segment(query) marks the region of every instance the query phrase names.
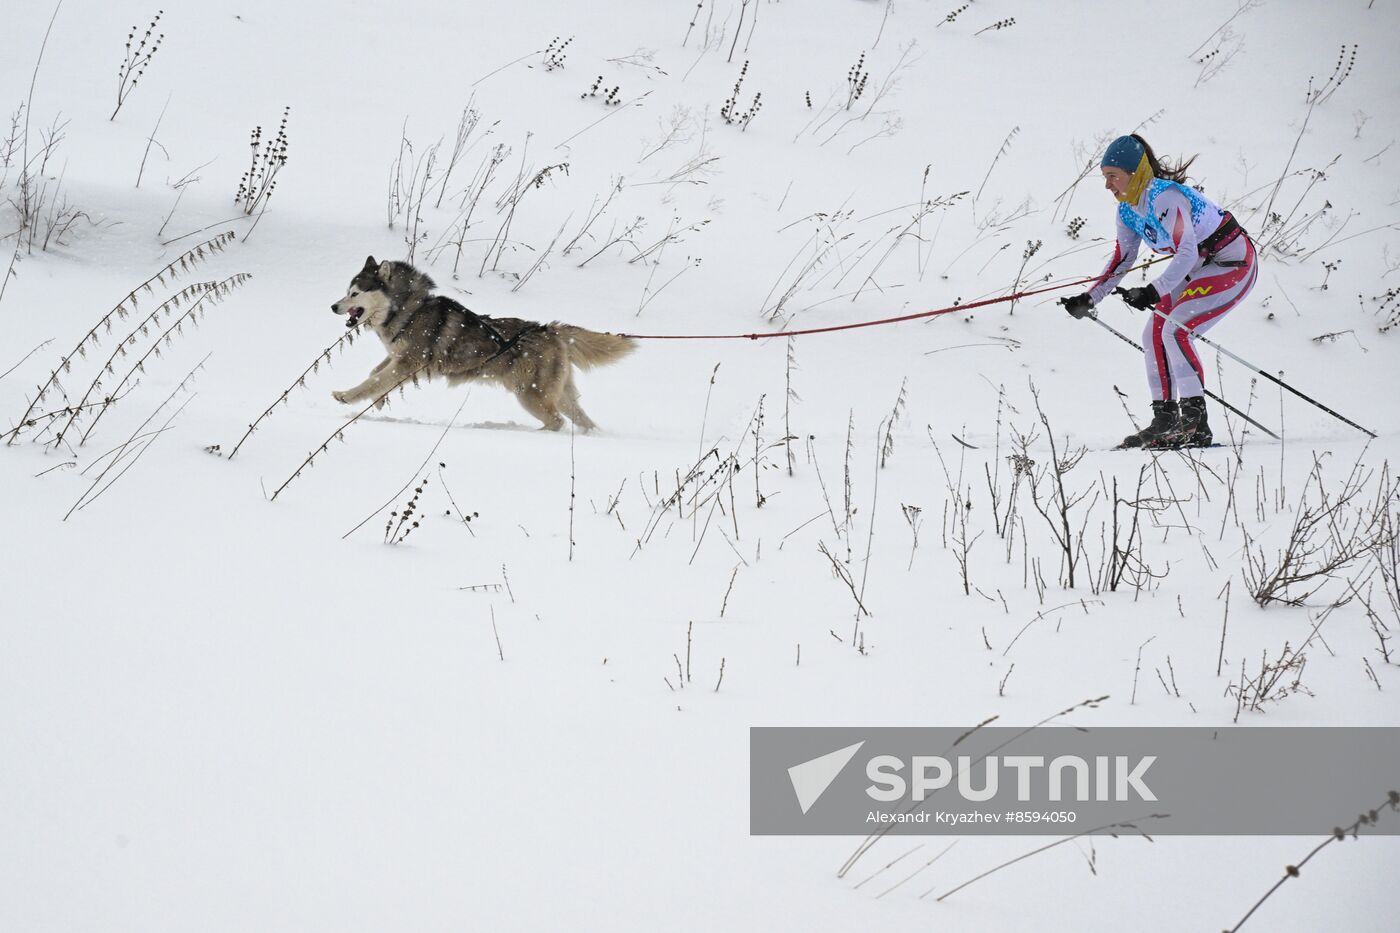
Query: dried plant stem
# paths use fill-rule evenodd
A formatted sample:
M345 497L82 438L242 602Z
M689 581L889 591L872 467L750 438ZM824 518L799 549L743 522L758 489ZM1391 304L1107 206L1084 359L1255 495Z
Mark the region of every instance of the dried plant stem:
M389 499L343 535L342 540L347 538L395 502L412 484L415 478L422 474L436 453L441 444L455 424L470 397L469 390L451 419L440 434L437 440L418 467L410 476L409 480L389 497ZM395 390L396 386L387 391L385 396ZM341 430L349 426L349 421ZM357 414L352 422L361 415ZM463 514L459 508L459 515Z
M38 345L12 366L4 372L0 374L0 379L5 378L37 352L52 342L53 338L49 338Z
M110 332L113 318L123 318L136 308L141 292L152 293L154 283L164 286L167 276L174 280L183 272L187 272L209 255L222 251L236 235L230 230L187 250L127 294L87 332L69 354L65 355L46 381L40 387L30 405L19 419L19 428L23 427L39 403L56 383L61 373L70 372L72 360L85 355L89 344L99 343L99 331ZM17 433L17 429L10 432L7 444L12 443Z
M62 5L62 0L58 0L46 29L31 77L26 104L24 109L25 115L21 169L22 173L21 184L25 183L30 164L29 151L30 127L30 118L33 108L33 99L38 75L50 36L52 28Z
M572 420L570 426L570 491L569 495L568 560L572 561L575 546L574 525L576 494L575 430Z
M10 261L4 276L0 278L0 300L3 300L4 295L8 285L9 280L14 274L14 267L18 263L21 249L17 246L12 252Z
M869 566L872 552L878 501L878 491L881 468L882 453L880 441L880 435L884 425L877 428L875 449L876 453L875 467L873 474L872 502L869 514L867 548L863 565L859 591L857 598L857 604L862 603L865 592ZM891 430L893 420L891 418Z
M341 438L342 433L378 404L396 390L413 380L426 368L426 364L409 373L387 389L339 427L316 448L308 454L304 460L297 468L273 493L269 500L274 501L282 491L310 465L318 453L326 452L331 441Z
M504 663L504 656L498 630L496 624L493 605L490 609L490 616L494 635L498 651L498 658Z
M328 362L333 351L342 344L351 345L358 332L358 328L348 328L340 337L323 351L281 394L278 398L249 425L247 430L228 456L227 460L232 460L244 443L264 420L281 404L287 402L291 391L299 386L303 386L307 376L315 372L323 362Z
M867 616L871 615L861 600L861 596L858 591L847 567L830 552L823 542L819 542L818 546L819 552L827 558L831 566L833 575L846 586L857 606L857 620L862 613Z
M1139 645L1135 666L1132 692L1130 698L1130 705L1134 705L1138 678L1140 672L1142 651L1156 636L1153 635Z
M1004 868L1070 841L1098 833L1107 832L1117 835L1117 830L1130 829L1141 831L1137 826L1135 820L1106 824L1065 837L1032 850L998 865L951 889L935 899L940 902L970 885ZM1147 814L1137 820L1155 819L1162 818L1166 814ZM1146 838L1152 838L1143 833Z
M1095 709L1104 701L1110 698L1107 694L1094 698L1087 699L1050 715L1036 723L1018 731L970 763L974 766L1029 733L1057 719L1068 715L1082 708ZM858 862L871 848L892 831L897 823L887 823L882 828L867 835L846 860L836 874L838 878L844 878ZM987 719L960 737L952 744L957 745L983 727L988 725L999 717L994 716ZM926 802L919 802L910 805L906 812L926 806Z
M127 346L134 346L149 330L152 325L159 325L161 314L168 314L180 307L182 302L202 300L202 296L208 293L213 286L212 282L202 282L188 286L157 306L117 343L108 358L99 369L76 406L71 407L72 413L68 421L55 437L55 443L60 442L74 424L79 412L87 409L89 400L100 387L104 374L115 373L113 366L119 356L125 355Z
M586 236L590 227L607 209L614 198L623 188L623 176L618 176L616 180L610 183L608 194L602 205L593 210L598 200L596 196L587 217L583 225L575 235L563 249L560 254L566 256L577 247L580 240Z
M613 108L605 115L554 146L557 149L562 147L607 119L634 106L640 105L643 100L653 92L647 91L641 95Z
M72 406L67 406L63 408L31 416L27 423L36 425L41 422L52 422L64 416L71 416L76 409ZM110 404L125 397L139 385L139 381L132 383L125 393L117 394L99 401L93 401L82 407L88 409ZM36 440L42 440L48 428L36 435Z
M1225 608L1222 623L1222 627L1217 666L1217 677L1220 676L1223 665L1223 655L1228 621L1230 590L1230 585L1232 581L1227 581L1225 589Z
M727 603L735 581L740 565L736 565L731 575L731 578L723 598L720 614L720 618L724 618L727 607Z
M1336 827L1330 836L1315 847L1296 865L1286 865L1285 873L1249 910L1236 925L1225 931L1225 933L1236 933L1270 896L1274 893L1289 879L1299 877L1301 867L1332 842L1344 840L1349 835L1356 839L1362 825L1375 824L1380 808L1388 806L1393 812L1400 808L1400 792L1390 789L1384 802L1360 817L1346 828Z
M987 172L982 182L973 198L974 210L976 202L980 197L997 163L1009 148L1011 143L1020 130L1020 126L1014 126L993 158L990 164Z
M1275 183L1269 199L1263 210L1264 219L1263 223L1267 224L1275 200L1284 181L1288 176L1292 163L1302 139L1306 132L1308 123L1316 103L1316 99L1310 99L1303 122L1284 167ZM1257 207L1255 213L1251 213L1251 220L1258 211Z
M121 391L138 371L144 372L144 364L152 354L158 354L161 348L169 345L173 335L181 331L186 321L196 320L204 310L205 302L211 300L219 302L232 290L240 286L252 276L247 273L238 273L210 286L200 297L155 340L147 351L132 366L106 398L94 417L84 431L79 441L79 447L84 443L107 410L121 397Z
M207 355L188 373L166 398L132 433L126 442L120 447L110 463L103 470L63 517L64 522L77 510L82 508L96 499L120 477L169 425L188 403L189 399L169 417L160 429L150 434L149 438L128 464L112 481L93 494L109 471L121 462L127 449L141 437L144 430L177 394L184 390L190 381L208 360L210 354Z
M150 149L152 145L158 145L155 141L155 137L159 130L170 101L170 96L168 95L167 100L159 115L154 128L148 137L147 142L139 169L135 187L139 188L146 164Z
M157 429L133 439L133 442L145 439L145 443L136 449L124 467L104 487L76 506L78 510L84 509L115 484L137 461L145 453L158 437L170 429L171 424L174 420L194 398L193 394ZM126 457L124 453L113 460L113 465Z

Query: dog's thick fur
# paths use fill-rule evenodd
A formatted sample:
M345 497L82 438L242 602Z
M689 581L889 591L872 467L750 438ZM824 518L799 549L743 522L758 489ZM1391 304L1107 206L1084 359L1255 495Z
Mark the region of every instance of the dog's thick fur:
M478 316L447 296L432 294L433 280L404 262L377 262L372 255L352 281L345 297L331 305L333 313L350 316L346 326L366 326L382 340L388 354L359 386L331 393L337 401L354 404L375 398L379 408L394 387L415 377L445 377L451 386L474 380L493 380L513 392L524 408L551 430L563 428L565 415L582 432L597 427L580 406L571 371L574 366L585 369L611 362L634 350L635 342L629 338L559 323L544 324L512 318Z

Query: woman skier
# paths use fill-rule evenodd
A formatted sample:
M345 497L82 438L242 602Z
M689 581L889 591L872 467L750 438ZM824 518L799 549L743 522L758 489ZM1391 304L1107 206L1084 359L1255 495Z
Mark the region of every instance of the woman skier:
M1248 295L1258 277L1254 245L1232 216L1185 183L1185 172L1195 157L1175 166L1163 165L1143 138L1135 134L1114 139L1100 163L1106 187L1118 200L1114 257L1089 291L1060 301L1076 319L1094 315L1092 309L1117 286L1135 260L1142 240L1155 252L1174 256L1156 280L1145 286L1117 290L1130 307L1149 311L1142 338L1153 411L1152 421L1144 429L1124 439L1121 447L1177 448L1210 446L1212 440L1204 397L1204 373L1193 344L1193 334L1207 330Z

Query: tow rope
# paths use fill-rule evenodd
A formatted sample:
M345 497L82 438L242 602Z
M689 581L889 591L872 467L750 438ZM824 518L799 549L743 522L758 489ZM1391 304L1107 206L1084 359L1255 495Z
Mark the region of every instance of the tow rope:
M739 334L645 334L619 333L618 336L634 339L679 340L766 339L826 333L870 327L926 318L978 308L1099 281L1104 276L1100 275L1041 288L1017 292L1009 295L904 315L873 320L797 330ZM1123 274L1141 269L1171 257L1167 256L1152 259L1126 270Z

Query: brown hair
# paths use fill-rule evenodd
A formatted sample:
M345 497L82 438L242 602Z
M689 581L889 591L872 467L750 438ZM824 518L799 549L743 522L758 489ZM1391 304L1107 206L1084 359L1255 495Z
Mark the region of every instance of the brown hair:
M1178 162L1173 165L1169 165L1160 161L1149 144L1139 134L1132 134L1132 138L1136 140L1142 145L1154 176L1160 178L1184 184L1187 180L1186 172L1198 156L1194 155Z

